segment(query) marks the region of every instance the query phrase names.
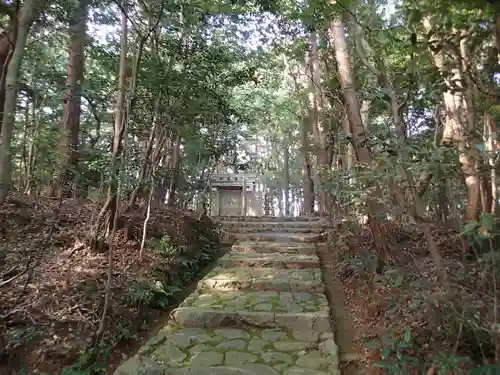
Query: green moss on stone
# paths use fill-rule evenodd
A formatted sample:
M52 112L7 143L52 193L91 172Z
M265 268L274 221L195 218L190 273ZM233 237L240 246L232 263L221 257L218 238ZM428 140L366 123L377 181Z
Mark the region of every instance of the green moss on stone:
M271 311L271 312L276 313L278 312L278 309L280 301L280 297L278 294L277 296L273 296L269 297L269 301L272 306Z

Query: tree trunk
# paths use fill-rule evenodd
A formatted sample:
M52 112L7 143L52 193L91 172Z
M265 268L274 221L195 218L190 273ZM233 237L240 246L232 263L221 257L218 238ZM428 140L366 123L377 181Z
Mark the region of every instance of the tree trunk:
M401 113L406 101L399 103L397 96L391 81L387 72L388 65L383 51L377 55L373 53L376 64L375 66L370 66L361 46L363 41L361 32L359 30L359 25L355 24L355 28L358 32L355 32L357 51L367 67L374 74L378 81L386 90L389 100L388 107L394 123L397 137L397 156L391 157L394 167L398 167L397 160L398 157L406 162L410 161L409 154L405 144L406 132ZM446 282L447 278L445 269L441 266L441 258L438 252L437 246L433 238L431 228L430 221L426 216L425 207L416 188L417 183L412 173L409 169L405 168L403 172L408 183L410 200L413 201L413 205L410 204L409 210L412 217L418 224L425 236L430 251L441 279ZM399 188L396 183L392 183L390 190L396 194L401 205L406 205L406 197L403 190Z
M264 216L271 216L271 210L272 206L271 202L272 198L270 193L270 189L265 186L264 187Z
M22 139L21 150L21 165L22 167L20 173L20 187L25 189L27 185L28 177L28 142L29 144L28 136L30 125L30 103L28 99L24 108L24 123Z
M180 154L181 138L180 131L177 131L175 143L172 152L172 157L171 161L172 163L170 167L170 183L168 191L167 207L174 207L176 201L175 197L177 192L177 188L179 183L178 179L180 178Z
M109 184L107 192L107 198L96 219L91 236L91 248L96 249L99 245L99 234L102 224L104 224L105 234L109 233L113 226L116 210L118 203L118 185L120 170L120 158L122 154L123 140L126 125L125 120L125 96L127 76L127 59L128 45L127 41L128 35L128 19L126 14L122 11L120 42L120 56L117 99L115 109L115 115L113 131L112 158L111 162L112 166ZM106 215L105 223L103 222Z
M19 23L18 22L19 13L16 8L18 4L14 3L9 5L2 3L2 11L8 15L10 19L8 27L0 36L0 113L3 113L5 103L6 91L6 77L9 64L13 55L16 43ZM2 128L3 114L0 118L0 132Z
M496 177L496 172L495 163L496 165L495 151L494 151L497 146L497 134L496 136L497 129L496 124L492 117L489 113L485 113L485 128L484 132L486 140L485 144L488 157L488 162L490 170L491 192L491 206L490 211L494 216L496 213L498 195Z
M334 42L335 56L338 65L339 73L339 78L343 92L349 122L353 135L352 139L354 151L358 162L365 165L371 165L372 161L367 145L364 127L361 115L360 105L357 96L355 85L354 76L350 62L344 29L344 25L341 19L337 18L330 25L330 32ZM371 194L368 198L368 211L369 209L368 223L373 234L374 240L378 255L377 267L376 271L381 274L386 261L390 256L390 247L388 239L385 232L381 226L378 218L374 214L380 213L380 208L375 194Z
M299 150L301 158L302 180L302 195L303 201L300 210L300 215L312 215L314 211L314 184L311 171L312 171L309 152L309 135L310 119L306 114L308 110L307 106L304 104L303 99L299 102L302 114L300 117L300 148ZM290 75L293 81L295 89L298 92L302 91L301 90L299 83L298 73L290 71ZM307 84L300 83L304 86L307 86Z
M467 188L467 197L468 203L465 215L465 221L476 220L479 218L480 208L480 178L478 172L475 147L470 147L469 142L465 133L467 130L472 131L475 125L468 123L467 103L461 91L451 89L443 93L443 97L446 110L446 117L443 134L443 142L448 143L452 142L456 144L459 152L459 160L465 177L465 181ZM460 69L461 61L459 60L465 56L459 56L454 58L453 63L453 77L444 77L448 87L454 87L452 81L461 84L462 80ZM436 67L441 71L445 70L445 60L443 51L435 52L431 51ZM432 29L432 24L428 18L424 18L423 25L429 35Z
M168 191L169 184L168 183L169 181L165 173L165 170L168 166L168 154L166 153L161 156L161 163L160 161L161 167L160 172L156 179L156 184L154 202L154 207L160 207L165 201ZM168 143L168 136L167 141Z
M278 211L278 216L283 217L281 216L285 216L284 211L284 204L283 193L283 189L277 188L275 191L277 201Z
M467 206L464 217L465 222L479 220L481 208L481 179L479 168L482 162L478 151L475 146L476 142L471 137L475 130L474 111L472 104L472 86L468 86L463 72L467 67L469 59L466 43L468 38L464 32L460 36L460 50L451 52L451 59L447 65L443 51L430 51L436 67L444 73L444 80L449 89L442 94L446 112L443 135L443 143L454 143L459 153L459 160L467 189ZM424 27L428 35L432 35L433 26L429 17L425 17L422 21ZM462 246L464 253L470 251L467 239L463 237ZM451 76L447 76L448 66L451 66ZM458 85L460 90L453 88Z
M60 194L67 197L72 195L71 185L75 180L75 172L78 165L78 152L81 106L82 90L84 75L86 31L86 27L88 8L88 0L74 0L73 5L74 8L70 28L70 40L68 62L67 89L64 92L64 106L60 132L59 155L59 162L49 194L51 196L56 196Z
M284 216L290 216L290 209L289 188L290 182L289 159L289 138L287 134L286 146L285 144L284 153L284 185L283 189L284 203Z
M46 2L42 0L25 0L20 16L15 46L12 57L9 63L6 78L5 102L2 119L2 127L0 135L0 206L5 200L11 187L12 179L12 164L11 145L16 109L18 86L18 80L27 40L33 22L38 18L40 10L42 9Z
M36 85L36 68L32 75L31 90L32 88L33 93L31 111L31 126L32 130L29 136L30 142L28 146L27 165L27 179L25 189L25 194L32 194L34 186L35 178L34 174L36 163L36 145L38 138L40 130L40 122L37 118L37 111L38 93Z
M303 206L301 210L301 214L309 216L313 214L314 210L314 183L312 177L312 170L309 152L308 122L304 116L300 125L301 141L301 145L300 149L301 157L302 170L303 192Z
M131 209L135 206L136 200L142 192L146 183L148 179L148 174L151 168L155 164L152 164L152 157L153 148L158 127L159 107L160 102L158 99L156 107L157 111L151 128L149 137L147 141L143 156L143 162L139 174L139 180L137 185L133 191L130 198L129 203L127 210Z
M321 75L320 62L318 57L317 40L317 36L316 32L312 32L310 38L311 48L310 53L309 66L311 77L310 81L312 96L311 95L312 102L310 106L311 120L316 150L316 157L317 171L320 185L319 198L319 210L321 215L328 215L331 210L331 199L329 191L327 190L328 182L328 173L330 161L326 139L326 130L321 119L321 115L324 105L323 95L321 91Z

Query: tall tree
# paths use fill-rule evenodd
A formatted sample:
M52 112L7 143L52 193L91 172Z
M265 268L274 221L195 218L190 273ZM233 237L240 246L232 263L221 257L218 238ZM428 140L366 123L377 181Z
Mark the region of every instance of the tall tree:
M3 31L0 37L0 73L1 71L0 80L0 113L2 113L4 108L6 92L6 79L7 69L13 53L17 39L19 10L20 2L15 2L8 4L2 1L0 4L0 13L5 13L8 17L9 21L7 29ZM2 122L0 122L0 130L1 132Z
M327 142L327 134L329 130L326 125L322 117L325 105L323 96L321 78L322 80L322 73L318 47L318 39L317 32L313 31L310 35L310 53L309 60L311 96L310 108L312 129L316 152L317 171L319 178L320 185L319 198L319 208L322 215L328 215L331 209L330 194L327 189L328 183L328 178L327 173L331 163Z
M84 79L85 59L86 26L89 0L74 0L72 3L72 12L69 31L70 37L68 56L68 71L66 87L63 96L64 107L60 130L59 151L59 163L49 195L54 196L61 194L67 196L71 194L69 187L75 178L75 172L78 166L78 151L82 95L82 88Z
M12 180L12 160L11 147L16 111L16 107L18 88L18 81L27 41L33 23L39 16L42 9L46 5L47 1L37 0L28 0L24 2L19 18L15 46L11 59L8 66L5 83L6 85L6 93L2 119L2 126L0 136L0 205L3 203L11 187Z
M334 46L336 60L338 65L339 75L339 79L341 84L352 137L353 148L357 161L361 167L372 165L372 159L367 145L367 141L361 114L361 110L355 86L355 82L345 36L345 27L341 17L337 15L330 25L330 31ZM377 272L382 272L385 263L390 257L390 247L387 236L380 224L379 215L384 214L377 200L377 193L381 190L376 181L376 192L372 192L368 198L368 223L373 234L378 253Z

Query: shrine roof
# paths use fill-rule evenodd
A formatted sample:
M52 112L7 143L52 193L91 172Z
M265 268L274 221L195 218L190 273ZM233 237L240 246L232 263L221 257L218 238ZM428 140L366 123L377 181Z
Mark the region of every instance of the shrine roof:
M258 181L258 177L257 174L243 173L239 174L231 173L216 173L211 176L210 182L213 187L222 186L242 186L244 182L247 186L254 183Z

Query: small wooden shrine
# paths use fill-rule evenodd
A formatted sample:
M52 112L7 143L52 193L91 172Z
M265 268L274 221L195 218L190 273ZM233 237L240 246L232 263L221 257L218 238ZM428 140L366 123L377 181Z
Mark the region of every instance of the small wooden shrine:
M248 173L215 173L210 180L211 188L211 216L262 216L262 203L259 179L256 174Z

